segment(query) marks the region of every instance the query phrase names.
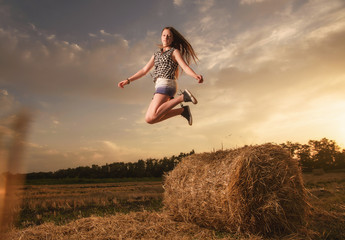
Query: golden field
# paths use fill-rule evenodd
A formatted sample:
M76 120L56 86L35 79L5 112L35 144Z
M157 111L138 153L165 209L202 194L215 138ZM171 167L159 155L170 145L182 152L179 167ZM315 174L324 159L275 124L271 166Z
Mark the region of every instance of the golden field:
M249 235L236 235L204 228L190 223L172 221L162 210L162 203L163 191L162 182L138 182L56 185L27 185L20 189L23 198L19 217L16 221L16 226L4 236L9 239L266 239L261 236ZM345 239L345 172L337 173L303 174L304 183L309 193L312 212L306 231L283 237L280 239Z

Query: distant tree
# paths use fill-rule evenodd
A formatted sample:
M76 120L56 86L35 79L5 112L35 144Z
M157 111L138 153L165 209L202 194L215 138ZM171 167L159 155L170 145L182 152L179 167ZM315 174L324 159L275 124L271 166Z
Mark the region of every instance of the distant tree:
M127 173L126 177L131 178L135 177L134 173L135 171L135 167L134 163L128 162L130 163L125 164L127 165Z
M173 155L173 156L169 158L165 157L161 160L150 158L145 161L141 159L136 162L131 162L127 163L121 162L116 162L102 166L94 164L90 166L92 167L86 166L74 168L61 169L54 172L35 172L26 174L26 179L46 179L50 178L52 179L75 178L113 178L136 177L138 178L143 177L161 177L166 172L173 170L176 165L180 162L182 158L191 155L195 153L193 149L190 153L181 153L177 156Z
M298 153L299 149L300 151L301 145L302 144L297 143L293 143L289 141L285 142L287 143L280 144L282 147L288 149L292 157L297 157Z
M128 173L128 165L123 162L117 162L109 165L110 169L110 174L108 176L112 178L122 178L127 177Z
M311 149L310 145L304 144L305 145L300 145L300 147L298 150L297 155L300 163L302 167L303 171L312 171L314 162L311 156Z
M150 158L146 160L145 165L146 163L145 170L145 176L148 177L153 177L154 173L154 171L157 160Z
M345 151L343 148L342 152L338 152L335 157L335 168L340 169L345 169Z
M333 140L329 140L326 138L324 138L319 141L311 140L308 142L311 147L311 152L314 163L314 168L322 168L325 170L334 169L336 165L336 157L340 150L340 147Z
M341 148L337 145L335 141L324 138L319 141L317 140L312 140L308 141L308 144L303 144L289 142L281 144L281 146L289 150L292 156L298 159L299 162L302 167L303 171L312 171L313 169L322 168L326 170L345 168L345 150L341 150Z
M137 161L139 162L135 163L134 170L134 177L139 177L137 178L145 177L146 170L145 168L145 164L144 160L139 160Z

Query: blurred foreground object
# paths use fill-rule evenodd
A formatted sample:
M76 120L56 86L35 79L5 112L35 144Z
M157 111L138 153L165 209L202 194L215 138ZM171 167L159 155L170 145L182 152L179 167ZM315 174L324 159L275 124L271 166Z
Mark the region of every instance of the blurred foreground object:
M28 111L23 110L14 116L11 116L11 122L8 127L4 126L0 126L0 203L0 235L13 226L13 223L20 211L21 195L22 188L24 181L24 174L18 174L19 169L21 169L22 162L25 144L25 139L28 131L30 120L30 115Z

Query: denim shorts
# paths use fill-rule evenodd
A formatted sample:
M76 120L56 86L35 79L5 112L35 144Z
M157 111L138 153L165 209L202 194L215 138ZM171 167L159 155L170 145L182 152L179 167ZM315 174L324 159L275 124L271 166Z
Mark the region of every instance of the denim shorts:
M155 94L157 93L167 95L172 98L175 96L177 89L177 85L176 80L172 79L169 79L159 78L156 80L155 89Z

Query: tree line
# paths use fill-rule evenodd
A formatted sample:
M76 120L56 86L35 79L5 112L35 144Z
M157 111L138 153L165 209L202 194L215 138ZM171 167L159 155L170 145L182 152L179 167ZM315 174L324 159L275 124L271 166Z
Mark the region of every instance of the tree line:
M95 179L110 178L133 178L156 177L162 177L167 172L171 171L184 157L189 156L195 153L193 149L190 153L181 153L177 156L173 155L171 158L166 157L159 159L150 158L145 160L140 159L136 162L116 162L100 166L96 165L73 168L63 169L53 172L35 172L26 174L26 179L53 179L76 178L91 178ZM341 149L336 143L335 141L324 138L320 140L311 140L306 144L294 143L289 141L279 145L289 150L292 156L297 159L304 172L308 172L314 169L322 169L326 171L338 169L345 169L345 149Z
M73 168L63 169L53 172L35 172L26 174L26 180L41 179L53 179L76 178L91 178L95 179L110 178L129 178L158 177L162 177L164 173L170 171L180 162L183 157L189 156L195 153L193 149L190 153L181 153L177 156L173 155L173 156L169 158L165 157L161 159L157 159L151 158L145 160L145 161L141 159L136 162L115 162L111 164L107 164L102 166L96 165Z
M288 149L293 157L297 158L304 172L312 171L314 169L322 169L326 171L340 169L345 169L345 149L341 149L336 143L335 141L324 138L319 141L313 140L308 141L308 144L303 144L288 142L280 145L283 147Z

